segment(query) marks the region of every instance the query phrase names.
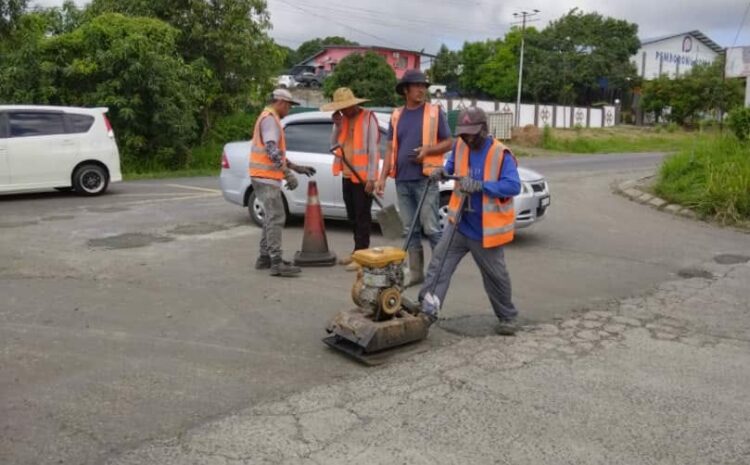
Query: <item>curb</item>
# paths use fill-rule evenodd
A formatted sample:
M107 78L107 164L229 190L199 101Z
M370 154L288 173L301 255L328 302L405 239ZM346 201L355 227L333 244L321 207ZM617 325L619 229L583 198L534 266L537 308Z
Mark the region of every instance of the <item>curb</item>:
M649 176L635 180L628 180L614 184L614 192L632 201L642 204L647 205L664 212L690 219L698 219L698 215L691 209L675 204L671 204L667 201L642 190L642 186L654 176Z

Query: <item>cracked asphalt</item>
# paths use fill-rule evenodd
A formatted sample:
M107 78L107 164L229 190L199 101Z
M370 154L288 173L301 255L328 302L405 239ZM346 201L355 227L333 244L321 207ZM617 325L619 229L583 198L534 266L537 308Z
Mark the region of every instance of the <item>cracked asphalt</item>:
M491 336L493 320L474 262L465 259L457 271L442 317L425 342L394 354L387 367L371 371L327 349L321 342L328 319L348 305L352 275L339 267L306 270L299 279L281 280L253 270L259 229L249 224L245 210L224 202L213 178L129 182L112 186L112 193L93 199L55 192L0 196L0 464L100 464L170 454L183 463L218 463L240 457L248 463L336 463L331 457L361 457L364 464L401 456L400 462L451 463L465 450L464 462L540 462L542 458L516 459L500 451L521 445L531 451L538 436L561 450L559 463L573 462L591 446L587 435L627 426L618 416L642 418L646 431L662 422L685 422L703 432L709 423L740 418L747 408L732 401L703 408L704 421L657 404L664 416L656 418L650 403L655 393L640 385L664 371L679 388L681 373L700 388L683 394L715 398L708 384L717 383L718 391L732 390L736 364L747 362L745 314L714 293L687 315L640 318L636 307L626 305L665 286L701 286L704 280L720 290L721 273L745 270L740 263L713 263L715 256L748 255L750 235L666 214L611 194L613 182L652 174L662 156L643 154L523 160L523 164L542 172L552 184L553 202L547 220L520 234L506 252L516 302L527 326L538 328L510 341ZM255 457L250 438L239 441L235 452L226 450L219 438L212 458L186 441L209 425L240 418L253 409L276 408L317 391L342 393L332 404L345 411L306 407L290 419L284 411L248 432L272 445L290 425L295 433L286 440L298 455L284 455L259 446ZM458 392L446 373L475 370L477 380L490 376L494 398L477 395L477 405L449 402ZM348 253L352 236L342 223L326 222L329 246L338 254ZM348 396L369 386L391 396L382 403L372 400L370 413ZM629 409L611 417L607 427L599 417L614 414L605 401L606 391L624 389L628 382L639 388L612 401ZM303 224L296 219L283 232L287 257L300 247ZM531 355L530 343L555 344L559 347L540 349L527 364L493 374L492 363L516 365ZM462 433L480 412L493 412L493 419L476 417L487 432L468 437ZM539 415L534 426L507 423L527 411ZM402 429L405 437L431 446L412 449L393 441ZM721 339L714 347L689 345L691 335ZM668 456L658 454L621 463L672 463ZM571 410L571 430L560 431L554 413L567 414ZM679 367L706 354L716 366ZM668 329L667 318L690 323L684 332ZM608 359L603 368L591 364L601 356L616 352L625 358ZM544 435L554 431L568 439L568 449ZM399 404L422 396L424 404L411 410ZM359 425L363 419L372 422L371 442ZM600 321L581 316L593 312L614 313ZM614 317L639 319L643 324L632 328ZM570 340L562 323L578 320ZM577 400L575 409L563 403L566 394ZM436 373L417 377L421 370L440 366ZM578 415L590 415L591 425L577 423ZM352 431L351 444L335 431ZM663 358L672 364L663 369L655 367ZM675 432L677 442L694 436ZM576 379L589 379L585 387L576 385ZM549 384L555 391L540 397ZM526 403L520 392L536 400ZM386 243L376 234L374 244ZM729 442L738 451L743 443ZM645 442L648 451L656 437Z
M467 339L389 367L377 369L356 380L323 385L275 402L264 403L193 429L177 437L140 448L106 462L110 465L159 464L412 464L602 464L670 463L689 464L746 464L750 458L750 373L747 369L750 344L750 272L749 255L743 264L725 265L706 264L707 277L666 282L647 295L610 303L606 309L581 312L563 321L529 326L515 338L492 337Z

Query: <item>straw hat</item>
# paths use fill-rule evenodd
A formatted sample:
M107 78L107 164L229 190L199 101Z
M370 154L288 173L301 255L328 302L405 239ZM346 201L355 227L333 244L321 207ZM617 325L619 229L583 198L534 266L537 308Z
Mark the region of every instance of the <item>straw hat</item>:
M361 103L369 101L369 99L356 98L350 88L342 87L336 90L333 94L333 101L329 103L325 104L320 107L320 111L337 111L357 105Z

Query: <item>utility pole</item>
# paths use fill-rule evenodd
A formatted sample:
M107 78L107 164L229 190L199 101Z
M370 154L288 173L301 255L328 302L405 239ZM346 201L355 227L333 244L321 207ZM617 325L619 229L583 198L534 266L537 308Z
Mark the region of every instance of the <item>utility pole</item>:
M531 18L539 14L541 10L534 9L530 12L524 11L513 13L513 16L517 18L522 17L521 22L522 26L521 31L522 36L521 45L519 70L518 85L515 112L515 126L520 127L520 119L521 97L523 73L524 52L525 42L525 29L527 22L535 21L526 18Z

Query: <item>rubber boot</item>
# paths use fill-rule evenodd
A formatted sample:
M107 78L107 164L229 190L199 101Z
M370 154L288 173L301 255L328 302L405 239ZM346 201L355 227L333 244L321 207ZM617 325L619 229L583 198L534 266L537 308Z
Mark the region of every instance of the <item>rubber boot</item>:
M280 259L272 259L270 270L271 276L289 277L298 275L302 270L298 267L293 265Z
M424 273L424 250L420 248L421 249L411 249L408 251L409 257L409 280L406 287L411 287L423 283L425 278Z

